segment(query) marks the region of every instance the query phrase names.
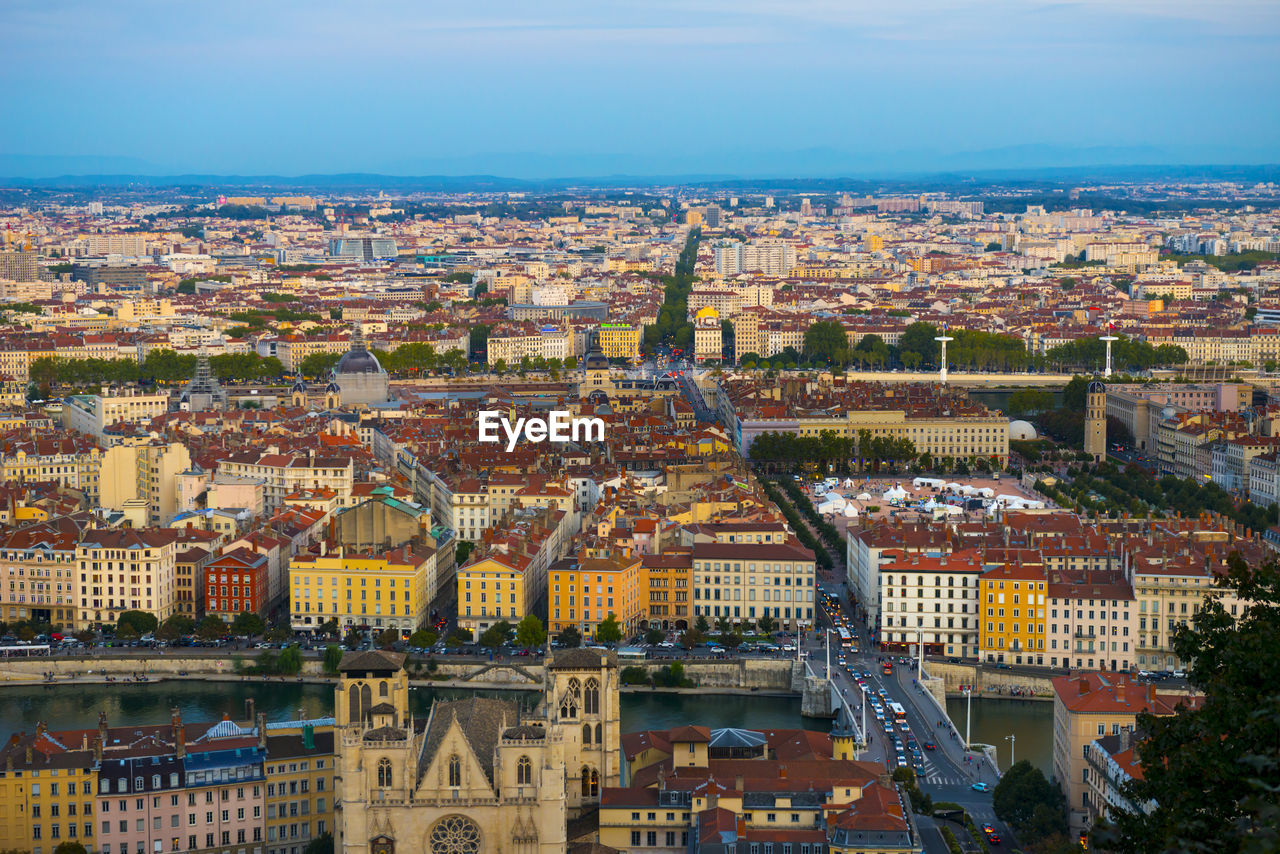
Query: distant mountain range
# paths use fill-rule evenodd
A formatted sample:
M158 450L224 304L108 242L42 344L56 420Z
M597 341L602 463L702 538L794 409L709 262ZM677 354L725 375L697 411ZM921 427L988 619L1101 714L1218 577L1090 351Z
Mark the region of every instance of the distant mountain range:
M378 171L299 174L295 175L195 173L165 168L139 158L103 156L0 155L1 186L61 188L144 186L171 186L345 189L380 188L428 191L511 191L585 187L657 186L670 185L803 187L810 180L829 188L842 182L887 181L940 183L1033 181L1056 182L1211 179L1250 182L1280 180L1275 151L1242 148L1229 159L1190 159L1195 152L1155 147L1089 147L1018 145L965 153L918 150L857 154L824 147L780 152L719 151L684 156L664 153L564 155L516 153L402 160L382 164Z

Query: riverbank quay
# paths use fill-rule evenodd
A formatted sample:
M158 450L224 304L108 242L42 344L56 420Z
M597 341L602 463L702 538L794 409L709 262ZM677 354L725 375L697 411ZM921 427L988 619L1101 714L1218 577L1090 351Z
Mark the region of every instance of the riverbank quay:
M207 681L326 682L334 678L324 672L322 660L304 657L300 673L293 675L257 675L241 672L236 665L239 659L241 668L253 667L252 655L221 657L175 657L168 654L155 656L85 657L48 657L0 661L0 685L50 685L149 682L173 679L193 679ZM792 678L794 662L788 659L681 659L685 677L694 683L690 688L652 688L648 686L623 686L622 691L693 691L762 696L796 696ZM451 688L482 688L488 690L540 690L544 677L542 664L525 663L528 659L467 661L415 658L409 665L410 683ZM672 662L650 660L634 663L653 675Z

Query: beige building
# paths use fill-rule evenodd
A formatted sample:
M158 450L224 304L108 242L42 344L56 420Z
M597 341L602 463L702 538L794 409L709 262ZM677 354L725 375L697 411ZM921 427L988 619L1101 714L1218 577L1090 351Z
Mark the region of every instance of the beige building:
M716 362L722 360L722 350L723 342L720 315L714 308L707 306L697 311L694 317L694 359L695 363Z
M285 496L301 491L322 489L335 491L340 503L344 505L351 495L354 475L354 465L351 458L317 456L313 451L308 454L282 454L269 447L266 453L254 451L240 452L219 462L217 475L240 479L262 480L263 486L263 512L272 514L283 504Z
M121 444L108 448L103 457L101 487L99 503L104 507L124 511L128 502L145 501L146 525L151 527L165 525L179 511L178 476L191 467L191 458L187 447L181 443L155 441L145 444Z
M0 544L0 620L12 623L29 620L37 620L70 629L76 625L76 593L77 589L76 550L82 533L80 525L70 517L62 517L26 525L7 532Z
M794 629L814 625L815 569L814 555L793 539L782 543L729 542L694 543L693 548L693 573L694 615L704 616L714 624L717 618L726 617L734 623L756 621L767 614L778 624Z
M613 653L575 648L554 653L545 663L542 701L533 713L522 713L517 703L479 697L434 703L425 720L414 721L409 709L409 689L403 654L376 652L347 653L343 660L335 700L337 732L335 848L349 854L469 854L489 851L516 854L561 854L569 848L569 821L599 804L602 790L620 781L618 671Z
M1048 663L1053 668L1090 669L1101 668L1117 671L1128 671L1136 662L1137 637L1136 628L1137 609L1132 588L1120 571L1103 570L1078 572L1050 571L1048 575L1047 627L1048 631Z
M87 438L66 437L53 439L40 439L12 444L8 453L0 457L0 476L5 481L54 481L65 487L82 491L91 502L98 503L100 496L100 481L104 452Z
M178 532L170 529L88 530L77 547L79 612L77 624L83 627L114 624L122 611L133 610L146 611L162 622L175 612L177 599L176 566Z
M1125 673L1094 671L1054 678L1053 775L1066 796L1070 831L1079 832L1087 829L1090 812L1090 771L1085 750L1099 737L1133 730L1139 714L1145 712L1160 716L1173 714L1178 703L1187 700L1183 695L1157 693L1152 685L1142 684Z
M134 424L145 423L168 412L170 399L168 393L154 394L125 393L116 395L76 395L65 398L61 418L65 427L94 437L100 441L109 444L113 441L105 433L106 428L118 424Z

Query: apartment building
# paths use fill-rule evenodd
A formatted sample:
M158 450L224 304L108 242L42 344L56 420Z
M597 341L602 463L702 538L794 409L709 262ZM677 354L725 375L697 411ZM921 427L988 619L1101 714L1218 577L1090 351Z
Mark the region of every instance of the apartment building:
M192 463L189 449L180 442L153 441L139 444L118 444L107 449L103 455L99 504L118 511L136 507L146 526L155 527L167 524L179 510L178 475L189 470Z
M565 555L570 539L577 530L571 523L571 515L564 510L545 509L517 510L505 516L502 524L489 535L467 565L459 568L457 574L458 625L479 634L498 621L516 622L528 613L547 595L548 575L551 565Z
M73 395L63 399L62 422L64 427L93 437L106 446L114 444L116 440L107 434L107 428L119 424L137 424L146 423L169 411L170 399L168 393L151 394L127 393L119 394Z
M296 492L324 489L335 492L340 504L345 504L352 492L354 477L354 462L352 458L318 456L314 451L307 454L282 453L269 449L266 453L251 451L237 453L223 459L218 463L218 475L231 477L262 480L264 513L273 514L284 502L285 497Z
M980 654L983 661L990 663L1027 664L1044 664L1046 645L1046 609L1047 583L1044 567L1040 565L1003 564L986 570L979 579L981 617Z
M175 612L177 606L176 561L179 532L169 529L87 530L76 549L79 603L77 625L83 627L114 624L121 612L129 610L146 611L162 621Z
M646 614L642 585L644 575L641 557L617 555L598 557L569 557L553 563L549 569L549 630L554 633L570 626L577 628L584 637L593 637L600 622L613 615L627 637L635 633Z
M794 629L812 626L814 618L815 566L813 553L800 545L798 540L791 539L781 543L697 542L693 543L693 590L694 616L705 616L712 622L721 616L735 623L746 621L754 623L767 614L777 623Z
M974 548L960 551L933 555L916 552L889 551L884 554L879 570L881 629L878 639L889 648L911 651L922 641L927 654L977 659L979 652L979 580L985 570L982 554Z
M229 624L241 613L251 613L265 618L270 610L268 557L243 548L237 548L210 561L205 565L203 582L206 614L218 617Z
M641 595L647 603L645 607L646 616L641 620L641 628L656 626L665 630L674 629L680 630L688 628L692 593L691 581L693 561L691 548L670 547L657 554L643 554L642 559Z
M1139 683L1136 678L1125 673L1092 671L1054 678L1053 775L1066 796L1070 831L1081 832L1088 828L1091 808L1090 771L1086 750L1097 738L1134 729L1138 715L1143 712L1160 716L1173 714L1179 703L1193 701L1184 696L1157 692L1153 685Z
M1048 574L1048 666L1076 669L1126 671L1136 664L1137 638L1136 626L1137 608L1133 590L1123 573L1117 570L1061 571L1051 569Z
M0 459L0 476L5 481L51 481L70 489L82 491L90 502L97 503L100 499L101 472L104 455L103 450L87 436L71 436L25 440L9 444Z
M301 854L313 839L334 831L334 731L332 726L305 720L287 729L280 725L269 725L264 765L266 777L266 854Z
M83 532L81 524L70 517L63 516L48 521L36 522L7 531L0 540L0 618L7 622L33 620L69 628L77 626L77 548Z
M425 623L430 604L439 593L442 583L437 565L437 551L429 547L409 544L383 552L356 552L340 546L333 550L323 541L317 549L295 555L289 565L290 609L291 626L298 631L314 631L329 620L337 620L344 631L355 626L377 629L396 629L406 636Z
M609 322L600 324L597 330L597 343L602 354L609 359L621 359L634 360L639 358L643 334L643 326L626 323Z
M87 740L77 733L74 738L58 739L59 733L49 733L41 723L33 733L14 737L0 752L0 849L48 854L63 842L78 842L90 850L95 850L97 822L96 795L98 788L97 762Z
M882 600L884 596L882 570L884 564L914 554L942 554L952 552L952 541L943 528L924 524L904 524L897 520L894 524L878 524L856 532L850 530L846 540L847 583L864 610L868 627L879 628L882 618Z

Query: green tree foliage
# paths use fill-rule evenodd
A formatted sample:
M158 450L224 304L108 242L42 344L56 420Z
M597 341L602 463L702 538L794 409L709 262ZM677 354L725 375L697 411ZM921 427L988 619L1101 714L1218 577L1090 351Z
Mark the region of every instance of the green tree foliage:
M276 661L276 672L285 675L296 675L301 672L303 662L300 648L296 643L282 650Z
M308 843L304 849L303 854L334 854L335 847L333 838L330 832L325 832Z
M83 845L78 842L71 840L60 842L53 850L53 854L87 854L86 849Z
M846 366L850 361L848 337L842 325L834 321L820 321L811 325L804 335L803 344L803 354L809 360L831 366Z
M685 676L684 665L678 661L662 667L653 677L653 685L660 687L693 687L693 682Z
M899 338L898 346L901 360L908 367L937 367L940 344L933 339L939 334L937 327L929 323L917 322L909 325ZM908 354L915 354L914 359L909 359ZM908 364L913 360L915 365Z
M165 640L174 640L184 635L188 635L194 632L195 624L191 617L184 614L173 614L162 623L156 630L156 637Z
M1069 381L1063 392L1063 409L1084 413L1087 401L1087 389L1091 379L1077 375Z
M298 372L302 375L309 378L318 378L327 376L337 362L341 358L341 354L316 352L311 354L304 358L298 366Z
M346 648L350 650L355 650L362 643L362 637L359 631L353 628L347 632L343 639L343 643Z
M652 626L646 631L645 638L646 643L654 647L665 640L666 634L664 630L656 626Z
M266 627L264 621L258 614L247 611L243 611L234 618L231 625L232 634L247 636L251 638L262 633Z
M622 669L620 676L621 685L641 685L650 684L651 680L646 669L638 666L629 666Z
M516 629L516 643L522 647L535 649L545 645L547 633L540 619L535 614L529 614L518 623Z
M891 355L891 349L878 334L867 334L860 339L850 355L852 361L864 367L881 368L887 366Z
M561 632L557 634L555 641L560 646L568 648L576 648L581 646L582 638L581 634L577 628L573 626L566 626Z
M596 630L596 638L599 642L607 644L621 642L623 635L623 631L614 613L610 612L605 619L598 624Z
M896 467L907 467L919 454L910 439L873 436L867 430L857 438L841 436L834 431L823 431L817 436L800 436L791 432L766 432L756 437L748 450L748 455L752 462L771 464L791 471L807 465L816 464L823 470L845 473L870 466L878 471L885 464L891 463Z
M1033 389L1029 388L1016 390L1010 394L1008 406L1010 415L1023 415L1046 411L1053 407L1054 398L1052 393L1041 389Z
M205 616L198 625L196 630L199 637L205 640L212 640L220 638L226 635L227 631L226 624L217 616L211 614Z
M507 621L503 620L496 623L483 632L479 640L480 644L491 649L497 648L508 641L512 627Z
M687 350L693 342L693 326L688 320L687 300L693 283L700 229L691 230L674 268L673 275L657 277L664 285L664 298L655 326L646 328L645 343L651 345L662 343ZM650 328L657 330L649 333Z
M427 629L419 629L412 634L408 641L410 646L418 648L428 648L434 645L438 639L438 634L434 631Z
M1162 345L1154 348L1150 343L1120 336L1118 341L1112 342L1112 356L1114 369L1122 371L1143 371L1155 367L1169 367L1185 364L1189 357L1184 349L1176 345ZM1096 338L1082 338L1051 348L1044 358L1048 364L1077 369L1093 370L1105 365L1105 343Z
M397 630L389 628L377 634L377 643L379 647L385 650L389 650L393 648L394 644L401 639L401 633Z
M456 545L455 554L455 560L458 567L464 566L469 556L475 548L475 543L461 539Z
M343 647L331 644L326 646L323 659L323 668L326 674L336 675L343 655Z
M1037 844L1049 840L1064 844L1067 827L1064 795L1058 787L1046 779L1042 771L1025 760L1016 763L1005 772L993 791L993 807L997 816L1015 829L1024 843Z
M1216 597L1208 597L1189 625L1176 630L1172 644L1177 655L1190 663L1188 680L1205 698L1195 709L1183 708L1174 716L1139 715L1138 727L1147 737L1136 746L1144 776L1130 785L1125 794L1135 803L1155 802L1150 815L1118 811L1113 826L1095 830L1095 846L1122 854L1173 851L1249 854L1280 850L1280 655L1280 572L1274 562L1250 568L1237 552L1228 557L1228 572L1216 582L1248 604L1241 615L1232 615Z
M117 621L117 633L130 632L138 636L153 632L158 628L158 619L154 615L144 611L130 610L120 614Z
M1253 270L1259 263L1280 260L1280 253L1275 253L1258 250L1252 250L1240 253L1232 253L1218 256L1208 255L1188 255L1174 254L1162 255L1162 259L1176 260L1180 265L1192 261L1201 261L1217 268L1225 272L1235 272Z

